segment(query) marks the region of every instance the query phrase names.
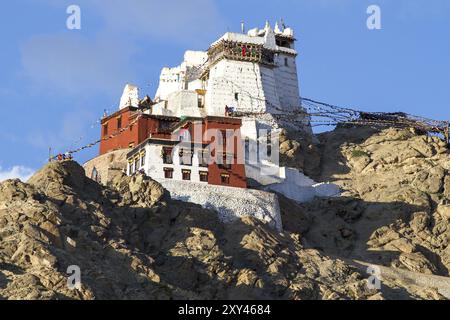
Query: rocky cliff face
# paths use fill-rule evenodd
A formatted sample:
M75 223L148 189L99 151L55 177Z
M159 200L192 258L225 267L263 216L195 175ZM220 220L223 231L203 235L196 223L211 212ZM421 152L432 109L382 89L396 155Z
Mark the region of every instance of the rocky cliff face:
M301 205L280 197L286 231L279 233L256 219L245 218L230 224L222 224L215 213L192 204L173 201L158 183L144 176L126 177L119 171L111 172L107 188L87 178L79 165L70 161L49 163L26 183L11 179L0 184L0 298L12 299L313 299L347 299L450 298L449 288L446 284L449 269L448 229L448 211L446 205L450 190L447 172L449 166L447 148L437 140L419 136L404 131L388 130L381 133L360 128L340 129L320 137L321 147L316 149L322 158L315 179L333 180L347 190L343 198L316 201ZM384 265L381 290L368 289L366 263ZM70 290L67 285L67 266L76 265L81 269L81 290Z
M391 129L381 130L365 127L339 127L335 131L319 135L321 159L320 169L314 178L320 181L331 181L340 185L344 191L343 198L320 200L298 206L296 210L291 210L291 204L284 204L284 223L291 232L301 232L305 244L309 247L319 249L321 253L344 259L350 259L415 272L417 278L424 274L448 277L450 268L450 205L450 160L448 148L445 143L437 138L418 135L409 130ZM298 221L299 214L305 223L290 223L285 221Z

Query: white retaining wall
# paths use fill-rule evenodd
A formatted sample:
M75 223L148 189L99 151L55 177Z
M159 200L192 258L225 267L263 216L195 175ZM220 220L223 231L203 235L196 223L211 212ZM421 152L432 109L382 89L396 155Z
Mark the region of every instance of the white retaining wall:
M172 199L199 204L203 207L208 209L212 209L218 212L220 220L226 223L232 222L240 217L251 216L266 222L272 227L280 231L282 230L282 224L280 210L277 196L272 193L257 190L218 186L189 182L160 179L158 181L164 188L170 192Z

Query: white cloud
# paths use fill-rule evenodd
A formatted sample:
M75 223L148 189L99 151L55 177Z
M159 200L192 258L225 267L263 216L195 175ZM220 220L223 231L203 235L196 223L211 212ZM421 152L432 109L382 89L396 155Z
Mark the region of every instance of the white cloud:
M25 182L26 181L32 176L35 171L32 169L24 166L16 165L18 166L14 166L8 170L3 170L3 169L0 165L0 182L10 179L20 179L20 180Z

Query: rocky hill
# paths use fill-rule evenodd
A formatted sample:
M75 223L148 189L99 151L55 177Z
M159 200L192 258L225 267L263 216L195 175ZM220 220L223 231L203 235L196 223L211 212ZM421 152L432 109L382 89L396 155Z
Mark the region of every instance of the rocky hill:
M285 229L281 234L257 220L245 218L230 224L222 224L215 213L195 205L172 200L158 183L144 176L126 177L119 171L112 175L108 187L103 187L85 176L83 168L71 161L49 163L24 184L16 179L0 183L0 297L7 299L321 299L439 299L450 298L449 270L450 266L448 197L450 192L450 163L446 146L437 139L420 136L408 131L391 129L380 132L372 128L337 128L319 137L320 144L314 147L314 157L321 158L313 176L320 181L331 180L341 185L345 191L343 198L322 199L306 204L297 204L280 196ZM367 264L381 265L382 277L382 290L367 288ZM70 290L67 285L67 266L76 265L81 269L81 290Z

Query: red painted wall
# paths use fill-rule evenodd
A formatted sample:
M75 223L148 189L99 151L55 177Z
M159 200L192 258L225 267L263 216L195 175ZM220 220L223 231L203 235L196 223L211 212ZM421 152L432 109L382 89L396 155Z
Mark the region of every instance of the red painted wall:
M237 158L238 152L243 152L243 147L241 137L240 139L240 133L236 135L234 143L234 153L235 157L233 161L230 169L221 168L217 163L209 164L208 169L209 173L208 178L208 183L214 185L220 185L234 187L246 188L247 184L245 170L245 164L237 164L238 160ZM205 132L208 130L232 130L236 133L240 131L241 123L241 119L222 117L206 117L202 123L202 143L206 144L210 144L214 138L210 139L211 140L205 138ZM182 128L189 129L191 136L197 143L200 142L197 136L194 135L192 123L188 123ZM221 182L221 174L227 174L231 177L228 185ZM223 145L223 152L226 152L226 145Z
M247 188L247 185L245 169L245 164L237 164L238 159L237 158L238 152L242 152L243 147L240 133L234 137L234 158L230 169L223 169L216 163L209 165L208 170L209 170L208 183L214 185L222 185L234 187ZM208 120L207 118L205 129L234 130L235 133L240 131L241 123L241 119L226 119L225 121L215 120ZM230 177L230 184L223 184L221 180L221 174L228 174ZM224 153L226 150L226 145L224 145ZM207 141L209 144L211 141Z
M159 131L161 121L165 121L147 115L143 115L136 121L137 114L135 109L125 108L103 119L101 123L101 139L108 138L100 142L100 155L116 150L129 148L131 143L134 147L145 141L151 135L167 136L167 134L161 133ZM120 128L118 126L118 117L121 117L121 128L127 128L121 133L113 137L110 136L119 132ZM107 123L108 127L108 133L104 135L104 127ZM133 123L128 129L127 127L132 123Z

